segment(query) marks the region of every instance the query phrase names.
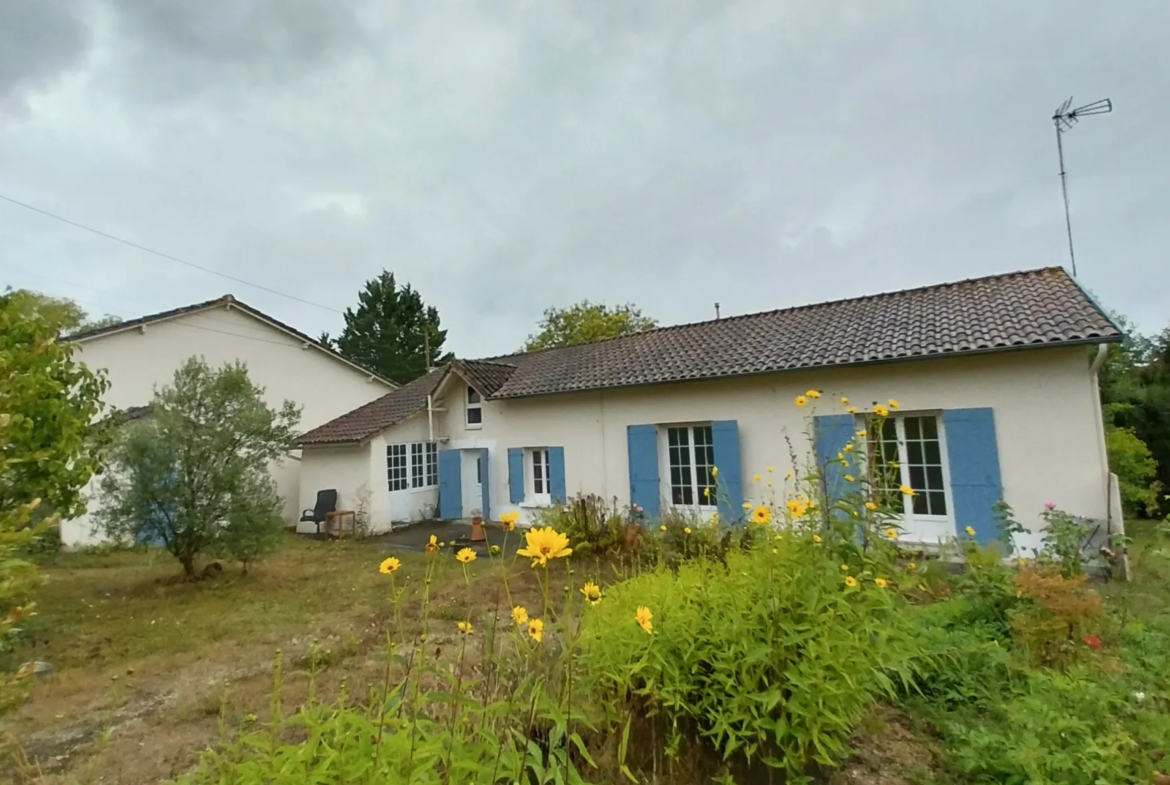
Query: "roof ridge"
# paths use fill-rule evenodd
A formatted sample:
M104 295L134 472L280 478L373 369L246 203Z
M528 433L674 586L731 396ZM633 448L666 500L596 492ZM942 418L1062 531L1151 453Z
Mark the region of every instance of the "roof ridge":
M874 300L987 281L1058 271L1063 273L1072 280L1061 266L1047 266L981 276L859 296L817 302L706 320L663 326L628 334L606 338L583 344L561 347L552 347L531 351L522 351L485 358L479 361L486 362L515 357L527 357L632 339L643 336L704 326L719 323L740 321L798 311L811 311L822 307ZM1089 296L1090 301L1100 310L1100 306Z

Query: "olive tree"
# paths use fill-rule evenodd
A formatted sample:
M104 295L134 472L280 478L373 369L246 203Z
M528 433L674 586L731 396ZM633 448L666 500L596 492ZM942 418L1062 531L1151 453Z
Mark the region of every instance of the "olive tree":
M96 515L99 527L112 539L146 541L162 546L182 564L186 577L194 577L199 554L221 555L248 563L276 547L282 532L281 502L269 473L272 463L282 461L295 444L300 413L295 403L286 400L278 411L266 405L262 390L251 382L245 365L237 362L212 370L202 358L190 358L175 374L172 384L155 392L150 415L125 426L115 441L101 485L101 508Z

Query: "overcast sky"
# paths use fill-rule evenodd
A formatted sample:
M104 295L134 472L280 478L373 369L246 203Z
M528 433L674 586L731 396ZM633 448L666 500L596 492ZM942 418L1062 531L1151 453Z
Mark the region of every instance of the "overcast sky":
M1064 138L1080 281L1148 333L1170 321L1169 202L1170 2L845 0L841 1L582 0L457 3L438 0L0 0L0 194L160 251L327 307L314 307L144 253L0 200L0 283L76 298L89 311L128 318L229 293L311 334L337 330L363 282L385 268L416 287L449 329L448 349L469 358L518 348L546 307L579 301L633 302L666 324L711 319L716 300L729 315L1068 262L1051 112L1071 94L1075 105L1112 97L1114 114L1086 119Z

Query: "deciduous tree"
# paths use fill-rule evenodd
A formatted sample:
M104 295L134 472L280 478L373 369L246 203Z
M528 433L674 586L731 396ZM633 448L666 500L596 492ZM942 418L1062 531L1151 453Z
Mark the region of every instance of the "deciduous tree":
M644 316L639 308L631 304L611 306L585 300L566 308L550 308L545 310L536 334L530 335L524 348L527 352L584 344L636 333L657 327L657 322L652 318Z
M238 362L213 370L200 358L191 358L175 373L173 383L155 394L150 417L126 426L112 449L110 467L101 480L102 504L96 516L107 535L117 540L133 539L161 544L182 564L186 576L195 577L197 557L207 551L249 563L275 546L282 532L281 503L269 474L271 463L282 460L294 445L300 413L295 404L288 400L276 411L263 401L263 390L251 383L245 366Z

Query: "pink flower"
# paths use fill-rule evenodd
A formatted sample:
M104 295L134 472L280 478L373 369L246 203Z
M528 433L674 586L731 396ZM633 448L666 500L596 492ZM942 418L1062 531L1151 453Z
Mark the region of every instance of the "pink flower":
M1055 507L1055 504L1051 502L1047 502L1044 506L1046 510L1052 511Z

